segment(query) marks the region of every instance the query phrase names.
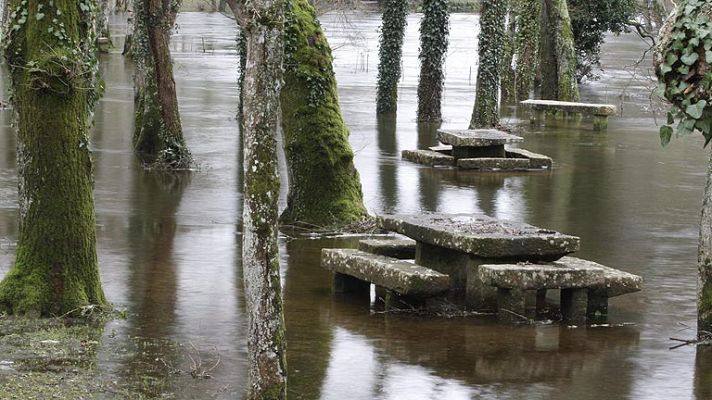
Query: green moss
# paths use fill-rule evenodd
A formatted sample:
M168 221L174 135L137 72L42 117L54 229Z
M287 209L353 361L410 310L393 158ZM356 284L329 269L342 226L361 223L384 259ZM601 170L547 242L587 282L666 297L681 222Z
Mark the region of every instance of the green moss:
M707 262L700 266L699 276L701 277L700 282L700 287L698 290L698 331L701 330L712 331L712 280L708 279L702 279L702 277L708 278L712 273L712 267L708 259Z
M539 46L542 79L541 94L542 99L579 102L580 98L576 76L576 63L574 39L566 0L544 0L543 5L543 27Z
M541 0L514 0L514 4L516 16L515 52L517 55L517 62L515 74L516 78L515 89L516 93L516 97L519 101L528 99L533 88L534 80L539 63L539 51L537 39L540 35Z
M80 1L58 0L41 6L36 2L18 0L7 5L12 9L11 30L7 37L6 59L10 60L13 100L17 114L18 140L18 164L20 208L20 233L15 264L0 284L0 309L17 314L47 315L60 314L88 304L105 305L97 264L93 196L92 160L89 148L89 118L101 91L94 45L95 2L87 0ZM52 18L42 16L50 13L57 16Z
M286 17L285 83L281 92L282 122L284 141L290 176L290 188L287 208L281 216L282 223L315 225L320 227L347 224L364 218L366 213L362 200L362 193L358 173L353 164L353 153L348 140L349 133L343 120L340 109L330 47L317 20L313 7L305 0L293 0L290 4Z

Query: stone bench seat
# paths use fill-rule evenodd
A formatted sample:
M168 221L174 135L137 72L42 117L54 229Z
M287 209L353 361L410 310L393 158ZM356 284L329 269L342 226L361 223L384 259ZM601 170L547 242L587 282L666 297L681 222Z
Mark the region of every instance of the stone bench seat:
M568 113L574 113L594 116L594 130L603 130L607 128L608 117L616 114L618 108L614 105L608 104L569 102L549 100L539 100L529 99L519 103L533 111L532 116L532 123L537 119L541 119L547 111L562 111Z
M416 251L416 242L411 239L392 239L367 239L359 241L359 250L369 253L400 259L414 259Z
M451 285L449 276L411 262L374 254L354 249L322 249L321 266L326 269L335 273L334 280L334 290L341 293L367 290L370 293L369 282L392 291L402 296L417 297L431 297L439 295L447 291Z
M607 314L608 306L608 298L641 290L642 277L593 262L573 257L563 257L556 261L544 264L487 264L479 266L478 273L483 283L497 288L497 300L500 318L504 320L513 320L513 316L521 315L525 313L524 290L537 290L537 308L543 307L547 289L561 289L561 309L563 318L569 321L581 323L590 318Z

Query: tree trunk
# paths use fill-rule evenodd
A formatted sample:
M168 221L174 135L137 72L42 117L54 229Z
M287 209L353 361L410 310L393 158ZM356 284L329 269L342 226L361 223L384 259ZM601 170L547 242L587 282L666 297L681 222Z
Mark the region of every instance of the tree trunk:
M281 216L281 222L323 227L346 224L362 220L366 215L358 172L353 163L353 153L348 140L349 133L341 114L330 46L317 20L314 8L305 0L291 0L286 17L285 84L281 94L282 123L290 186L287 207Z
M90 304L105 305L105 300L100 281L96 250L92 165L89 147L90 116L99 97L94 27L97 10L95 2L77 2L73 0L57 0L38 9L38 3L13 0L7 5L17 12L10 22L12 29L8 30L5 57L11 72L14 105L17 113L20 216L20 234L15 264L0 284L0 308L17 314L58 315ZM64 25L59 34L52 33L59 23Z
M504 38L503 55L501 63L501 104L516 104L517 99L515 90L516 78L513 63L515 48L516 20L516 11L513 4L510 2L505 34Z
M541 6L541 0L515 0L516 14L516 25L517 31L515 37L516 69L516 96L519 101L528 99L534 87L534 82L539 62L539 46Z
M703 200L701 215L698 256L698 287L697 291L698 305L698 332L703 331L712 332L712 153L708 164L707 179Z
M244 175L243 242L242 257L248 325L249 386L247 398L251 400L264 399L286 399L286 349L277 236L278 232L278 201L280 185L277 154L277 135L284 50L284 14L285 2L281 0L254 0L246 10L236 0L228 0L229 4L242 28L247 48L246 66L244 72L243 95Z
M188 169L192 164L192 158L183 137L169 46L170 32L174 24L181 1L148 0L134 0L134 12L133 57L136 65L135 80L135 128L133 140L135 152L146 167L164 169Z
M566 0L544 0L542 11L542 31L540 37L540 49L542 82L541 87L541 98L544 99L576 102L580 100L579 92L576 77L576 61L573 34Z
M398 82L401 77L401 65L402 47L407 19L409 5L407 0L383 0L382 5L382 21L379 52L378 85L377 90L377 113L388 113L397 111L397 98Z
M442 122L441 110L442 94L444 82L444 74L443 69L448 46L449 24L449 17L447 0L423 0L423 16L420 28L420 52L419 56L421 65L418 89L418 122Z
M508 2L503 0L483 0L481 7L479 43L479 66L477 76L476 98L470 125L470 129L495 127L499 122L498 102L499 94L500 77L499 73L505 36L505 24Z

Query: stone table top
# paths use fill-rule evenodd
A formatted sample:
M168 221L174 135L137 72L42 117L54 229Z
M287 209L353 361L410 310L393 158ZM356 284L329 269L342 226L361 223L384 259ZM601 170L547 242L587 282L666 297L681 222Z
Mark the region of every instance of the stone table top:
M471 254L483 258L525 259L530 260L554 260L578 250L580 246L580 238L518 222L496 219L480 214L452 214L428 213L416 215L387 215L377 216L377 226L387 230L397 232L423 243Z
M477 129L473 130L439 130L437 134L439 142L451 145L455 147L481 147L503 145L509 143L516 143L523 142L523 138L497 130L491 129Z

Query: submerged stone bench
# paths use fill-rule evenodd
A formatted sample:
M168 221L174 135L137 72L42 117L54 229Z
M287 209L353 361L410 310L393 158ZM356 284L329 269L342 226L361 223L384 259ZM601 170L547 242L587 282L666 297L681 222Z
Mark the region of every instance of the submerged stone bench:
M482 157L493 158L506 158L505 144L523 142L523 138L501 131L493 129L475 129L471 130L438 130L437 135L438 139L441 143L452 146L451 155L457 160L464 158L478 158Z
M588 318L607 313L608 298L641 290L642 277L601 265L597 263L572 257L563 257L556 261L544 264L519 263L515 264L486 264L479 267L478 274L483 283L497 288L497 297L498 313L501 319L507 321L515 320L525 314L525 290L537 290L537 307L542 307L548 289L561 289L561 312L564 320L575 323L584 323Z
M406 261L353 249L322 249L321 267L334 272L334 292L339 293L370 293L370 283L390 290L402 296L411 297L431 297L439 295L447 291L450 286L450 280L449 276L411 262Z
M359 241L359 250L369 253L400 259L414 259L416 251L416 241L409 239L367 239Z
M455 166L456 162L453 156L436 151L430 150L403 150L401 153L402 158L412 162L428 166Z
M608 121L608 117L615 114L617 110L616 105L557 101L551 100L536 100L530 99L521 102L520 104L532 110L532 122L538 119L541 120L547 111L562 111L568 113L575 113L589 115L593 115L594 130L603 130L607 129Z

